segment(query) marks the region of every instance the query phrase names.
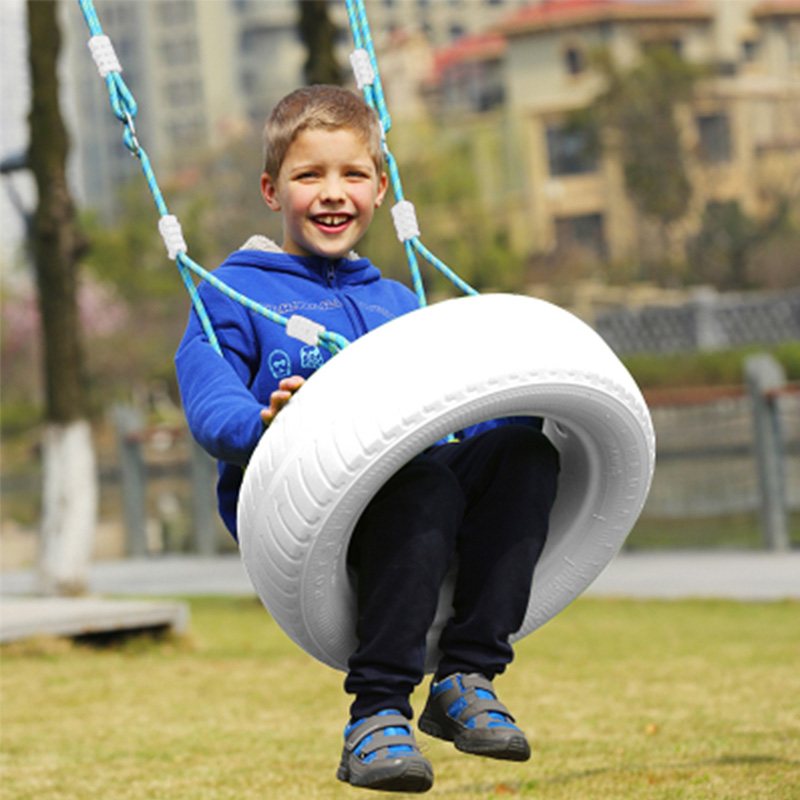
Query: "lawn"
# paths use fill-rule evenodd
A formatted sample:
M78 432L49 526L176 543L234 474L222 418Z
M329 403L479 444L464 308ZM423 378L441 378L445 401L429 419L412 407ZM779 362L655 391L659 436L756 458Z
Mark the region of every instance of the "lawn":
M420 734L420 741L436 771L436 782L428 797L470 800L503 796L549 800L754 799L796 800L800 795L800 606L796 603L646 602L582 599L518 645L516 664L496 685L531 739L533 758L525 764L494 762L459 754L448 745ZM348 703L341 689L343 675L314 662L290 642L254 600L193 599L191 634L183 639L136 639L103 649L47 639L3 648L1 652L2 799L167 800L366 798L382 795L349 788L334 779ZM418 712L424 699L421 690L414 701Z

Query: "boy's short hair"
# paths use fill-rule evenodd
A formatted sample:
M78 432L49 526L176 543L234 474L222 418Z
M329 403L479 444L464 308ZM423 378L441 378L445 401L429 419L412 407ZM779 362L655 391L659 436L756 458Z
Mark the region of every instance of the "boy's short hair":
M376 113L361 96L337 86L325 85L314 85L298 89L285 96L272 110L266 122L263 133L264 155L264 171L276 181L285 156L298 134L305 130L323 129L332 131L343 129L351 130L362 137L379 174L383 173L384 165L380 122Z

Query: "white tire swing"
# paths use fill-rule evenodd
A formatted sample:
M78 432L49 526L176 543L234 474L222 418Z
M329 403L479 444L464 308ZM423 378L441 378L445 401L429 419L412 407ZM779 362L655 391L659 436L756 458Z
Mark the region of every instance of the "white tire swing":
M238 508L238 529L245 567L265 607L290 638L316 659L342 671L355 647L355 593L346 569L347 545L359 515L382 484L415 455L455 430L496 417L533 415L545 417L545 431L561 455L561 474L547 542L537 566L525 620L512 642L534 631L568 605L599 575L622 545L645 503L655 463L655 442L650 415L638 387L614 353L591 328L567 312L543 301L517 295L483 295L450 300L404 315L355 341L310 378L263 436L246 471ZM435 644L451 611L452 575L443 585L438 612L428 637L427 671L433 671L440 655Z

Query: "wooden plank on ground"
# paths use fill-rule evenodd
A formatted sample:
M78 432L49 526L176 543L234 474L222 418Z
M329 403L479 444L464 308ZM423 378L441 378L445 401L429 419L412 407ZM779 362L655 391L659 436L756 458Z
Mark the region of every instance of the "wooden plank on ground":
M187 604L176 602L135 601L94 598L34 598L4 597L0 602L0 642L10 642L38 636L53 636L72 637L162 629L167 628L178 634L185 632L189 621L189 609Z

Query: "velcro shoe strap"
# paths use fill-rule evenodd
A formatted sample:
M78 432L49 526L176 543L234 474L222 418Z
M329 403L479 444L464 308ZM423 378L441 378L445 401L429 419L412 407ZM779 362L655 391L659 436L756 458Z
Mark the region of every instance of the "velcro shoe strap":
M383 750L388 750L389 747L398 745L410 747L416 750L417 746L413 737L409 734L394 734L392 735L374 735L369 743L364 744L359 754L361 758Z
M497 712L506 716L513 722L513 718L504 704L497 700L478 698L472 699L467 695L468 704L461 712L458 716L460 720L465 721L486 712Z
M461 675L461 682L465 689L481 689L491 693L494 697L496 694L494 688L490 680L482 675L475 673L470 674Z
M454 702L463 697L467 704L460 712L457 717L459 721L464 722L486 712L495 712L505 715L512 723L516 721L503 703L496 699L496 695L491 681L479 674L451 676L453 687L442 692L439 700L443 708L449 708ZM491 694L493 699L477 697L475 692L479 689ZM458 679L464 688L463 693L458 687Z
M366 717L362 722L352 729L346 739L345 745L348 750L354 750L365 737L390 727L404 727L410 730L410 721L400 713L395 714L385 714ZM405 740L399 744L414 744L413 736L407 735L396 735ZM388 740L395 736L383 736L379 748Z

